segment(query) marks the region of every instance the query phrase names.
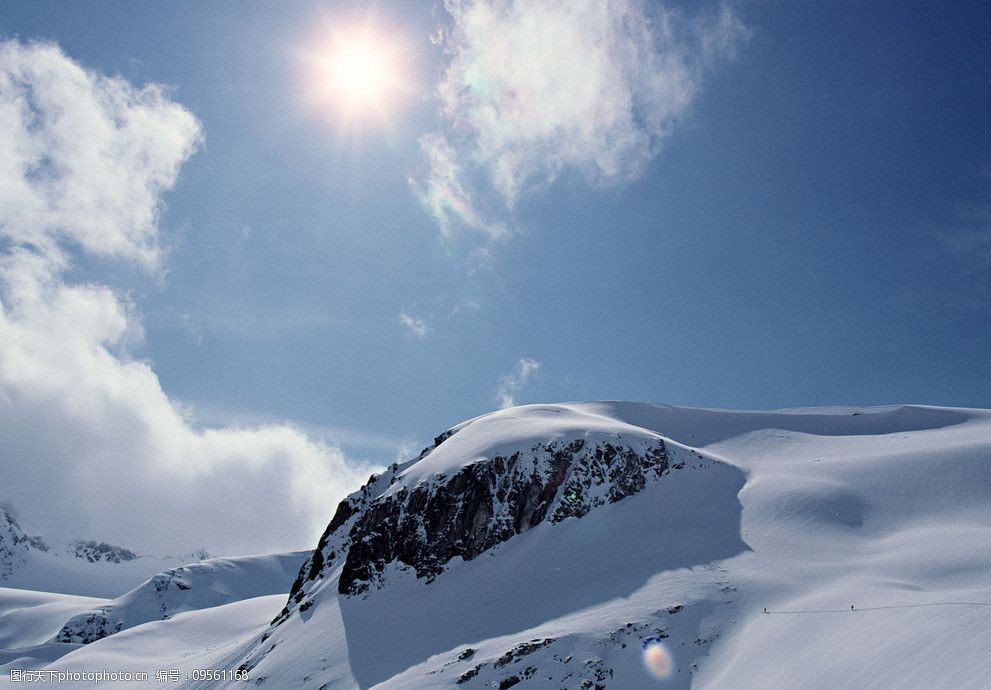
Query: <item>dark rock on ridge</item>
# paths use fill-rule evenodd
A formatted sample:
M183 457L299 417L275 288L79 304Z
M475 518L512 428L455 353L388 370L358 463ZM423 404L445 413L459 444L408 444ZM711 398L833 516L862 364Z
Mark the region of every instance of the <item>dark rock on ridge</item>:
M91 541L78 541L72 544L72 554L78 558L91 562L98 562L102 561L117 564L133 560L139 556L125 548L108 544L103 542Z
M399 481L404 470L426 456L456 432L449 431L442 434L412 462L390 466L383 474L371 477L364 487L342 501L310 558L297 575L286 606L272 622L276 626L289 617L294 610L305 611L314 603L307 597L335 567L342 566L337 592L351 597L385 585L387 567L393 564L413 570L417 577L431 581L445 570L445 564L457 557L467 561L544 521L555 523L571 517L580 518L593 509L637 493L668 470L669 463L664 441L659 438L629 446L620 440L591 442L583 438L531 446L528 450L481 459L461 467L452 475L439 474L412 486L391 487Z

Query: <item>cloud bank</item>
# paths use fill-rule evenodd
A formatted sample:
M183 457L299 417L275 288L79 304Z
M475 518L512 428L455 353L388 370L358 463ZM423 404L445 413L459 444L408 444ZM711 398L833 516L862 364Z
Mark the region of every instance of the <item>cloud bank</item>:
M426 135L421 141L427 173L419 187L424 205L447 236L458 226L501 237L493 228L506 228L480 213L479 188L465 171L478 168L507 210L511 210L522 193L551 183L566 171L574 171L593 184L618 183L637 177L686 113L696 95L706 68L731 54L747 31L727 6L709 15L688 17L661 4L635 0L449 0L445 3L452 23L441 39L449 61L438 90L449 131Z
M163 193L175 184L180 167L201 142L200 124L159 86L139 87L83 69L51 44L13 42L0 44L0 225L0 498L14 503L29 530L61 538L84 537L112 541L146 553L178 553L200 546L221 555L311 546L340 498L369 471L347 463L341 452L286 425L202 429L166 396L151 365L128 355L143 335L136 310L126 297L106 285L73 283L67 278L77 252L100 259L128 261L154 273L161 268L162 256L158 225Z

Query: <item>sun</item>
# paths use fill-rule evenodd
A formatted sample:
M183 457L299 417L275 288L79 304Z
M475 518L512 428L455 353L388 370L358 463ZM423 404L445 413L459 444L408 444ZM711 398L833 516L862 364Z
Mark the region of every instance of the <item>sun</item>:
M394 113L400 96L405 89L407 79L400 41L396 35L367 23L357 27L338 27L314 42L306 53L307 76L311 98L319 108L341 124L349 126L362 126L372 121L387 122Z
M341 45L328 56L326 65L328 86L342 101L353 107L363 107L381 102L391 90L394 79L394 67L389 64L381 49L364 36L357 40Z

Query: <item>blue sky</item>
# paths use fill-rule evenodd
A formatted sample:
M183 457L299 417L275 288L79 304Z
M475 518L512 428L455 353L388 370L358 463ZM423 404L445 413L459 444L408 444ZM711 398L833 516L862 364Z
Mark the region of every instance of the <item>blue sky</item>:
M739 2L723 5L616 3L650 24L663 14L674 22L673 34L619 68L620 84L638 103L620 133L642 137L624 148L594 137L569 141L519 133L520 120L484 124L470 109L445 116L437 85L457 81L456 56L482 70L486 51L512 33L526 12L500 18L484 41L464 30L481 0L450 12L434 3L381 3L370 13L362 3L46 3L11 1L0 7L1 37L55 42L69 59L93 72L168 86L168 97L199 120L203 141L182 166L157 227L165 258L158 273L74 248L66 283L107 285L126 297L145 334L126 355L149 363L163 390L197 428L290 421L313 438L328 440L359 461L392 462L403 443L415 448L454 423L509 402L618 399L736 408L913 403L991 406L991 50L991 10L983 3ZM297 55L327 28L357 20L372 22L383 39L401 47L409 88L397 97L386 122L345 127L332 111L308 105ZM465 171L464 182L487 227L434 216L423 202L434 174L422 143L431 133L445 136ZM542 105L546 84L597 84L588 54L544 63L548 48L524 43L523 65L559 70L533 88ZM678 58L685 83L644 96L656 58ZM610 29L590 16L559 10L578 27L608 41ZM511 159L517 187L511 201L496 168ZM448 53L429 39L442 26Z

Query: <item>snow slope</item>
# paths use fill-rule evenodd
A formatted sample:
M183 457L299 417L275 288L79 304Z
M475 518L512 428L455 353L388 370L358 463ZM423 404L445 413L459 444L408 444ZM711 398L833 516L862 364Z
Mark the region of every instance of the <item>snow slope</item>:
M162 572L120 597L78 614L65 622L56 636L58 642L87 644L143 623L168 618L183 612L214 607L237 601L286 592L287 585L297 573L309 553L293 553L225 559L210 559Z
M177 683L163 683L156 680L157 670L178 670L182 679L191 677L193 671L218 668L216 659L249 642L284 603L285 596L281 594L257 597L210 608L180 613L169 619L154 621L128 629L89 645L80 646L46 668L70 670L89 670L110 669L133 673L149 673L149 680L145 683L100 683L93 686L121 688L179 687ZM84 683L72 683L69 687L87 687Z
M49 668L162 667L192 659L184 668L243 668L265 688L840 688L982 688L991 674L986 652L991 644L991 411L912 406L743 412L691 409L633 403L603 402L520 407L485 415L454 428L416 460L393 467L342 503L321 543L302 567L282 612L269 596L233 604L228 619L219 607L147 623L72 651ZM645 645L662 644L672 659L671 677L662 682L649 674L643 662ZM218 687L189 679L181 687Z
M140 556L120 547L89 541L50 546L40 539L27 536L13 517L0 507L0 587L16 588L91 597L110 598L126 592L158 572L193 560L193 556Z
M9 668L36 668L52 661L77 646L55 645L51 641L66 620L80 612L105 603L107 600L58 594L53 594L6 588L0 588L0 680Z
M85 645L123 634L131 628L164 621L187 612L218 608L228 611L264 611L268 621L272 601L284 602L289 585L308 554L304 551L285 554L263 555L229 559L209 559L160 573L116 599L110 600L0 588L0 674L13 669L32 669L58 661L73 670L72 661L59 660ZM221 631L241 630L245 614L240 613L232 628L224 621L208 624L210 640ZM241 601L255 601L242 608L226 609L225 605ZM200 631L187 631L190 640L205 640ZM200 622L211 620L210 615L191 618ZM150 633L146 631L132 640L145 640ZM161 643L158 648L167 649L169 644ZM256 628L260 621L252 621Z
M0 581L0 586L102 598L111 598L129 590L159 572L181 564L184 560L173 557L141 556L132 561L122 563L102 562L91 563L65 553L39 552L32 550L23 565L10 576Z

